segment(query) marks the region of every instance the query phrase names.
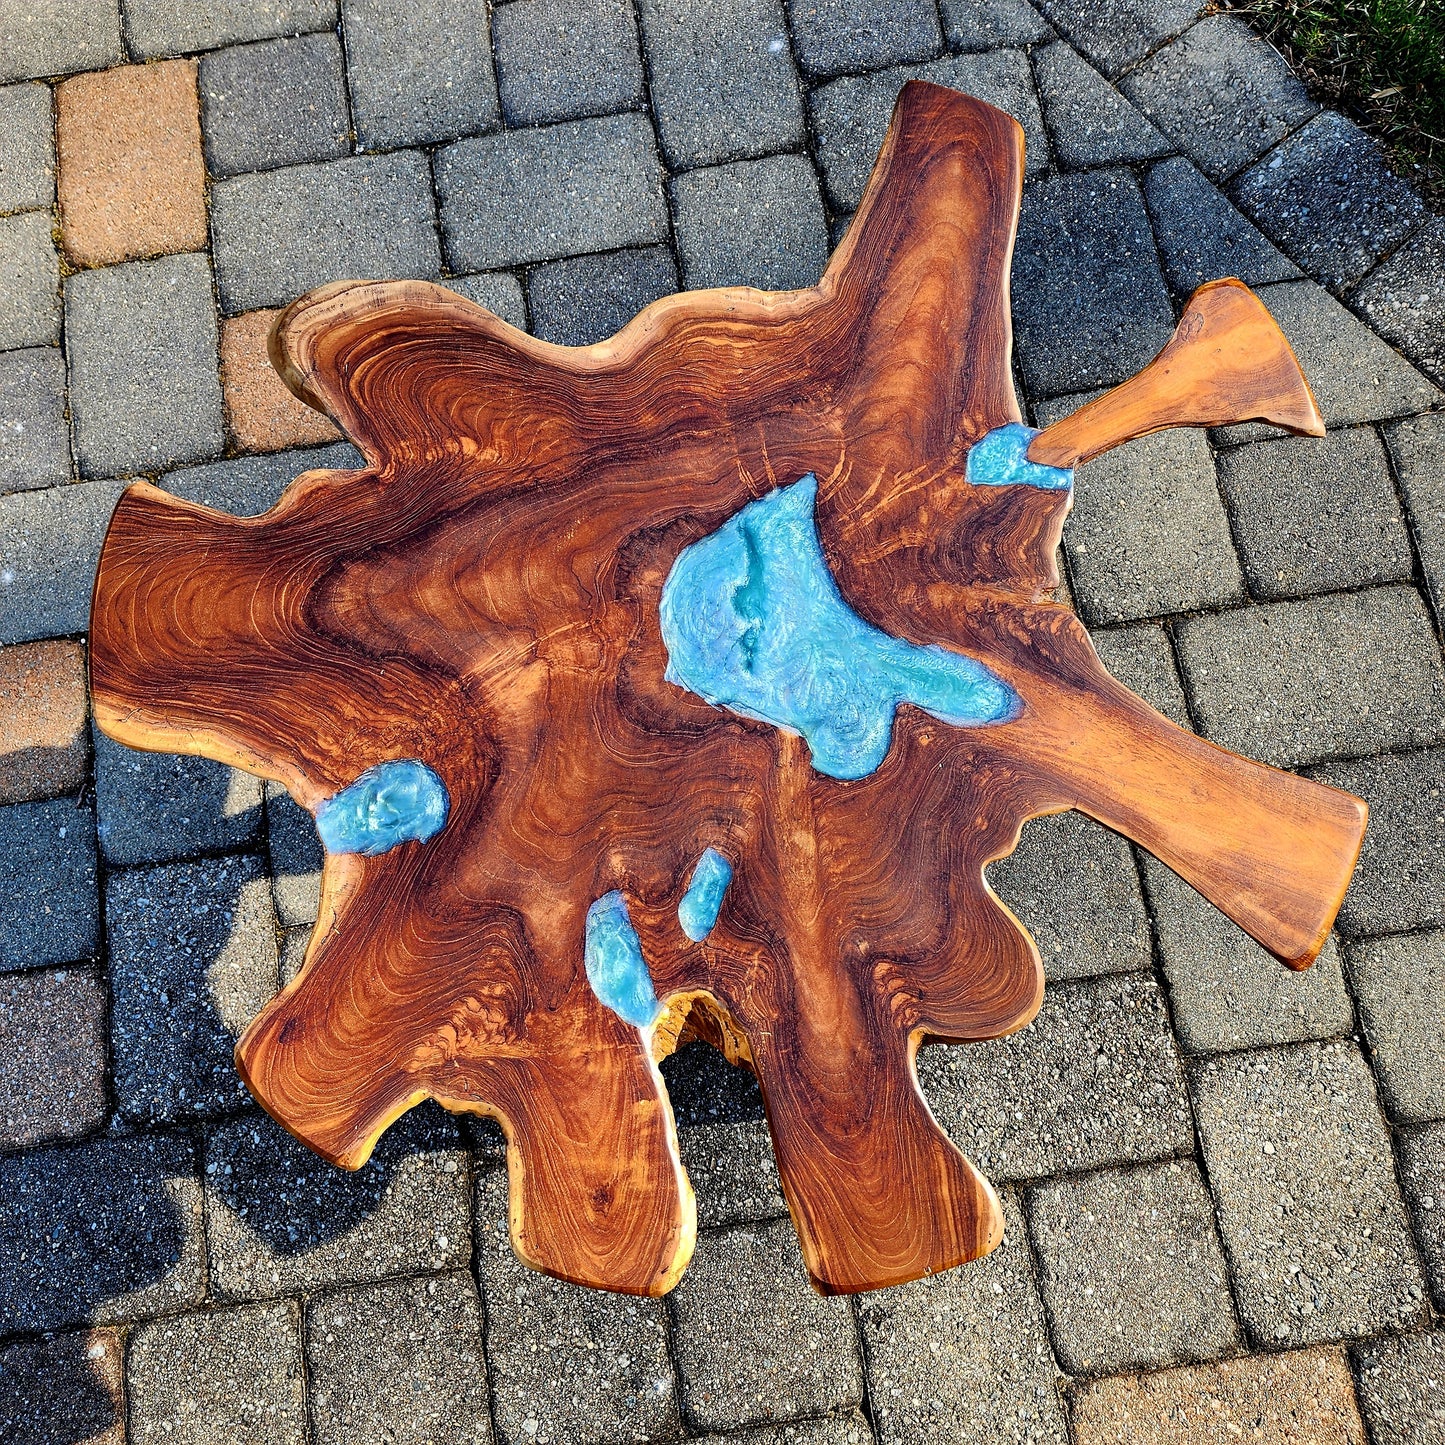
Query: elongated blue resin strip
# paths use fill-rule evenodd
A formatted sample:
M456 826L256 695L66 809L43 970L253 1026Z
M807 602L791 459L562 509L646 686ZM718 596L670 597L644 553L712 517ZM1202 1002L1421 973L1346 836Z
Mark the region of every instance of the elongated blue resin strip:
M625 900L621 892L614 890L599 897L588 909L585 927L584 963L588 981L597 998L626 1021L638 1027L647 1027L655 1021L661 1006L656 996L636 931L631 923Z
M1017 423L1009 423L987 433L974 444L967 457L966 478L971 484L996 486L1022 484L1048 490L1067 490L1073 485L1073 470L1029 461L1026 450L1040 432Z
M317 807L315 820L324 848L331 853L358 853L369 857L381 854L406 841L427 841L443 827L449 810L449 798L444 784L432 769L415 759L384 762L365 771L354 782Z
M731 862L709 846L701 855L678 907L679 923L685 935L694 942L704 942L715 924L733 872Z
M1017 715L1022 703L1009 685L977 660L935 645L919 646L893 637L865 622L844 600L823 556L814 516L817 482L811 474L744 507L713 533L682 551L670 571L660 599L661 630L669 656L665 677L713 704L803 735L816 770L839 779L859 779L876 769L888 751L897 704L911 702L944 722L960 726L1004 722Z

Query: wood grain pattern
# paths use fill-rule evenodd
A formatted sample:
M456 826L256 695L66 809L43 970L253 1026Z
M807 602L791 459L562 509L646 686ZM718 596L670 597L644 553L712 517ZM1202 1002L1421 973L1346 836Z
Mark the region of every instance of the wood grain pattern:
M735 289L666 297L600 345L571 351L532 339L437 285L345 282L303 297L278 321L271 353L292 390L333 417L366 456L363 470L305 474L266 516L237 520L137 483L122 497L105 544L94 598L91 658L96 715L104 730L132 746L209 755L279 780L312 809L380 761L417 757L445 781L452 812L438 836L373 857L328 857L321 914L300 976L251 1024L236 1052L248 1085L267 1110L326 1159L357 1168L388 1124L423 1097L500 1119L508 1136L512 1239L525 1262L557 1276L617 1290L661 1294L678 1280L692 1252L696 1217L656 1059L693 1033L756 1072L809 1274L825 1292L867 1289L920 1277L987 1253L1002 1230L994 1191L936 1126L913 1074L921 1042L989 1039L1026 1025L1042 999L1038 952L983 878L1030 817L1076 807L1144 844L1292 967L1306 966L1323 943L1358 853L1365 807L1351 796L1234 756L1174 727L1108 676L1074 614L1049 600L1068 492L968 485L964 459L979 436L1020 416L1011 381L1008 276L1022 175L1022 133L1008 116L954 92L915 82L905 88L862 207L818 287L785 295ZM758 496L811 472L819 478L818 529L844 598L880 629L984 659L1024 700L1016 722L965 731L902 706L889 753L873 774L844 783L813 770L801 739L711 706L665 680L658 597L676 555ZM666 1011L652 1030L628 1026L589 990L582 964L583 919L592 900L621 889ZM712 846L737 865L716 927L703 945L684 938L675 911L695 861Z

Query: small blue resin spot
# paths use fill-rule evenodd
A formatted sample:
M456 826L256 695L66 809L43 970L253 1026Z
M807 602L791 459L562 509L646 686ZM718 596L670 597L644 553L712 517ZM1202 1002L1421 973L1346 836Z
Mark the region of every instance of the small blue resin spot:
M947 723L964 726L1006 721L1017 715L1021 702L1009 685L978 661L935 645L920 646L892 637L864 621L844 600L824 559L814 520L817 481L811 474L745 506L717 530L680 553L663 588L660 610L661 630L670 657L665 677L713 704L803 735L816 770L839 779L859 779L876 769L888 751L896 705L908 701Z
M590 907L586 916L584 958L587 978L597 998L626 1021L638 1027L651 1026L661 1009L622 892L614 890L599 897Z
M323 845L329 853L357 853L367 856L377 856L406 841L426 842L445 824L449 806L447 790L436 772L415 759L381 763L363 772L355 781L319 806L314 817Z
M704 942L716 922L726 890L732 878L733 870L731 863L710 846L700 857L678 908L679 923L686 936L694 942Z
M995 486L1021 484L1049 490L1068 490L1072 485L1074 471L1029 461L1026 451L1039 432L1017 423L1010 423L988 432L976 442L968 454L966 464L966 478L971 484Z

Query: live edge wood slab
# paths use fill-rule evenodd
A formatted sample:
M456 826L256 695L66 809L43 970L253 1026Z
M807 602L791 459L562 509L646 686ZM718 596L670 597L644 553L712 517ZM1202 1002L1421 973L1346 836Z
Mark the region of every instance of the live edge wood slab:
M365 469L305 473L266 516L237 520L137 482L119 502L98 568L90 639L95 710L103 730L133 747L206 755L278 780L317 815L329 844L320 915L301 975L255 1019L236 1049L247 1085L273 1117L329 1161L358 1168L391 1122L422 1099L500 1119L508 1139L511 1238L528 1265L607 1289L659 1295L675 1285L694 1250L695 1210L657 1062L687 1037L705 1038L756 1073L807 1269L821 1291L858 1291L909 1280L986 1254L1002 1232L996 1194L934 1122L913 1072L921 1042L985 1040L1024 1027L1040 1006L1043 978L1035 945L985 883L984 865L1013 851L1025 819L1076 808L1144 845L1291 968L1307 967L1323 944L1353 869L1366 818L1359 799L1222 751L1162 718L1105 672L1074 613L1050 599L1074 464L1149 430L1258 418L1317 435L1322 423L1289 347L1257 299L1234 280L1201 289L1162 356L1134 380L1037 435L1023 428L1011 380L1008 280L1023 170L1022 134L1011 118L975 100L917 81L904 88L863 204L818 287L781 295L734 288L664 298L605 343L573 351L536 341L441 287L417 282L332 284L296 302L276 323L271 356L288 385L361 447Z

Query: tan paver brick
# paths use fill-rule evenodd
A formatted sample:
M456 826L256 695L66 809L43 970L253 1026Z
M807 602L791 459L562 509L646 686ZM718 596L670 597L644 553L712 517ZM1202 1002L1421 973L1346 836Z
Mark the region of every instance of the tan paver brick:
M58 191L64 248L71 261L82 266L103 265L157 255L200 250L207 245L207 222L195 60L177 60L148 65L133 65L75 77L57 86Z
M282 382L267 357L267 336L278 310L253 310L223 322L220 344L221 379L228 425L239 449L246 452L267 452L295 446L323 443L339 439L340 433L330 419L297 400Z
M67 641L42 641L0 648L0 804L30 801L55 796L78 788L84 781L87 761L86 698L83 652L78 644Z

